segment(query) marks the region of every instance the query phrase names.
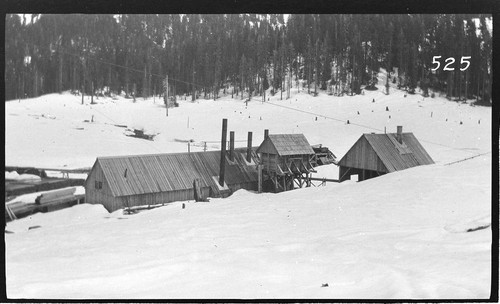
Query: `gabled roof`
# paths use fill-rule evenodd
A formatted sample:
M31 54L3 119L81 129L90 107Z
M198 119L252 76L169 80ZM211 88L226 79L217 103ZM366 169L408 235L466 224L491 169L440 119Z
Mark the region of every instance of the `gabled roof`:
M271 152L280 156L291 155L312 154L316 154L303 134L270 134L263 142L259 147L256 152Z
M434 162L427 152L412 133L402 133L402 145L396 139L397 133L389 133L387 134L363 134L353 147L346 154L339 162L340 165L346 165L345 160L347 156L361 139L365 138L373 149L377 156L387 169L388 172L391 172L405 169L421 165L433 164Z
M122 196L192 189L194 179L199 178L201 187L211 187L215 194L219 191L218 183L220 155L221 151L209 151L207 152L179 153L109 157L99 157L96 161L102 169L112 192L113 196ZM227 185L252 182L256 182L258 177L255 165L248 164L245 159L246 149L235 149L233 163L226 158L225 173L225 181ZM255 159L255 153L251 156Z

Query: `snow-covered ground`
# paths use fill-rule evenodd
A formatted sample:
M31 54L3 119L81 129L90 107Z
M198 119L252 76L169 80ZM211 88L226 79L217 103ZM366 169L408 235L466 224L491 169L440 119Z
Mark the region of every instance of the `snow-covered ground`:
M228 118L228 129L236 132L236 146L246 146L246 131L253 131L254 146L261 144L265 128L272 133L304 133L310 143L326 145L340 159L364 132L395 132L397 125L403 125L403 132L413 132L437 164L414 168L359 183L351 181L275 194L257 194L240 190L227 199L213 199L208 203L187 202L184 210L181 202L131 215L119 211L109 214L102 206L84 204L7 223L5 236L7 292L9 298L401 298L489 298L491 258L491 153L453 164L448 163L491 151L491 108L475 107L448 101L443 98L424 98L392 89L390 96L378 91L352 97L310 96L293 88L291 99L280 101L278 94L265 103L254 100L248 103L227 96L217 100L180 101L180 107L170 109L168 118L160 101L99 98L96 105L81 105L81 97L68 94L55 94L6 103L6 165L52 168L90 168L97 156L188 151L186 141L192 140L191 151L201 151L204 140L210 150L219 149L222 118ZM141 128L158 135L151 141L125 136L125 128ZM319 168L318 176L337 178L338 167L332 165Z

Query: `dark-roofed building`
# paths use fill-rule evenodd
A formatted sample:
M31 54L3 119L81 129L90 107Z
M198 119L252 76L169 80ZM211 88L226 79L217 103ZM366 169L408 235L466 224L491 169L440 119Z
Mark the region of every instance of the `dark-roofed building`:
M266 175L263 180L270 180L275 192L290 190L294 188L294 179L297 179L298 186L302 187L302 181L308 181L308 174L314 171L312 163L316 162L316 154L303 134L271 134L266 136L264 140L256 151L259 155L263 171Z
M234 149L233 161L226 155L225 170L225 184L222 188L218 183L221 156L219 151L126 156L106 157L98 157L85 183L86 197L86 203L101 204L110 212L127 207L162 204L174 201L194 200L194 180L197 178L202 197L226 197L238 189L257 190L258 175L257 170L257 155L251 150L251 162L247 162L246 157L247 149Z
M398 126L397 133L379 134L363 134L339 162L339 182L350 179L350 176L357 174L360 181L388 173L422 165L434 164L432 159L412 133L402 133L402 127Z

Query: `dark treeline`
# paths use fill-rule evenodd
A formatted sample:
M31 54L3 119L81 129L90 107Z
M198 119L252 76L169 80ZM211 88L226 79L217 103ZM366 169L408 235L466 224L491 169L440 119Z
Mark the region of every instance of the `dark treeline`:
M68 90L90 92L135 94L145 97L163 92L163 81L168 73L170 86L176 95L189 94L194 99L200 96L216 98L221 91L241 98L265 94L263 90L271 87L273 93L279 92L289 97L291 87L297 87L301 78L303 87L313 94L322 89L333 95L360 94L362 89L381 89L389 94L388 83L380 83L375 76L381 68L392 73L387 79L414 94L418 87L426 97L430 88L443 93L452 100L476 99L490 105L492 70L492 40L486 25L489 15L290 15L287 20L281 15L242 14L238 15L49 15L13 15L6 15L5 56L5 74L6 100L28 97ZM469 56L470 65L465 71L460 71L462 57ZM439 69L432 72L434 56L441 56ZM443 71L449 57L453 57L452 71Z

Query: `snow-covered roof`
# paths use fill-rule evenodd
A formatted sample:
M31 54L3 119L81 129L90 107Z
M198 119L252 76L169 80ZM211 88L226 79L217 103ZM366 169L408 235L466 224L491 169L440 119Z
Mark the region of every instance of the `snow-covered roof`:
M113 196L122 196L192 189L194 179L200 179L200 187L209 187L216 192L218 188L214 176L219 177L220 151L207 151L209 152L176 153L107 157L99 157L96 162L100 165L112 192ZM249 164L244 160L246 149L235 149L234 161L230 162L226 159L225 174L225 181L228 185L253 182L257 182L257 173L256 166Z
M263 142L257 150L257 153L264 152L268 153L277 154L280 156L291 155L314 154L314 152L306 138L303 134L270 134Z

